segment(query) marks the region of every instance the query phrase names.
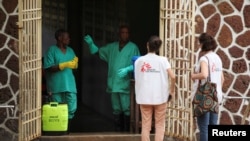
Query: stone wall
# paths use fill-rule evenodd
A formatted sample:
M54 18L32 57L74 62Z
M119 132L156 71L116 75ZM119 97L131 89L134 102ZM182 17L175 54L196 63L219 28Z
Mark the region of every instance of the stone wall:
M18 83L19 82L18 75L19 68L18 55L17 41L18 37L18 30L17 26L18 16L17 6L18 0L0 0L0 57L0 106L5 105L18 105L18 92L19 88ZM0 137L1 141L8 141L17 140L18 128L18 115L17 108L12 109L10 108L0 108Z
M216 38L217 42L220 47L215 51L221 58L223 62L224 73L225 77L225 83L223 87L223 91L226 96L250 96L250 85L249 87L250 79L250 41L250 1L242 0L209 0L211 1L203 0L197 0L198 7L196 16L195 21L197 22L196 29L197 38L201 32L207 32ZM220 124L240 124L241 117L242 113L246 107L241 99L235 99L233 100L226 100L222 109L221 108L222 113L220 117Z
M228 96L250 96L250 49L250 0L197 0L196 20L196 32L197 38L201 32L208 32L216 38L220 47L216 51L220 56L222 58L225 78L225 83L223 87L223 92ZM18 56L18 49L17 45L18 33L17 25L18 15L17 6L18 0L0 0L0 105L17 105L18 103ZM4 108L0 108L0 135L1 141L5 141L17 140L18 130L18 118L17 107L13 110ZM221 109L219 124L240 124L244 110L245 110L246 106L242 99L227 99ZM246 123L249 124L249 114ZM199 48L195 48L196 52ZM197 129L195 133L198 133Z
M214 36L218 43L219 47L216 52L221 58L223 63L225 82L223 88L223 92L225 96L238 96L236 97L245 96L250 97L250 33L250 0L197 0L197 7L195 20L196 22L196 30L197 38L201 32L207 32L213 36ZM224 103L221 109L219 116L219 124L241 124L242 117L247 105L248 104L241 99L224 99ZM247 121L244 123L249 125L250 116L248 115ZM195 51L199 50L196 47Z

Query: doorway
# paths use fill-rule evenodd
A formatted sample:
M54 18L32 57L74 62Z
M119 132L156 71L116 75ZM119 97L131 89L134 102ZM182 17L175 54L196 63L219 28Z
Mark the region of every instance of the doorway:
M91 34L95 42L99 47L113 41L117 40L117 32L119 24L126 23L130 25L131 31L131 40L137 44L142 55L146 54L146 42L151 34L159 35L159 1L151 1L139 0L135 1L131 0L88 0L78 1L60 0L57 4L58 10L65 9L60 11L63 18L59 23L69 31L71 40L70 46L75 50L77 56L79 56L79 68L75 73L78 91L78 109L75 117L72 122L73 122L72 128L73 132L95 132L112 131L113 129L112 122L113 124L113 117L111 107L110 95L106 93L107 63L101 60L100 60L98 56L92 55L88 52L88 49L83 40L84 35ZM46 32L46 37L50 37L50 43L54 42L52 40L54 32L52 29L51 32ZM43 42L49 43L43 39ZM53 27L54 30L57 27ZM43 47L43 49L47 47Z

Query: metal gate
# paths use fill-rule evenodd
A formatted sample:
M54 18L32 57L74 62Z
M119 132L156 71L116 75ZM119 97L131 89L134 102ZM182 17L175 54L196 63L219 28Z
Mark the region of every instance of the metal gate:
M163 39L163 46L160 51L160 55L165 56L169 59L171 65L176 75L176 92L175 97L173 102L169 103L167 112L166 123L166 136L181 138L182 140L189 141L194 141L193 136L193 123L192 108L190 96L192 86L192 82L190 78L190 75L192 71L194 60L194 35L195 31L194 27L195 1L193 0L160 0L160 38Z
M19 112L19 136L18 141L29 141L41 136L41 68L42 64L41 59L41 32L42 34L41 27L41 19L42 15L41 10L41 0L18 0L18 8L19 14L18 18L19 36L19 106L18 104Z

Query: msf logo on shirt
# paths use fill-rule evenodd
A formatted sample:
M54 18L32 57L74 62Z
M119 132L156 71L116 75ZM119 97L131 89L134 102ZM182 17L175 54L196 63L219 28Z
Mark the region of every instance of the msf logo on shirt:
M213 62L212 67L212 72L219 71L220 71L222 70L217 67L216 66Z
M148 63L144 62L142 66L141 67L141 72L144 72L150 69L151 69L151 65Z
M141 72L160 72L156 70L157 69L152 68L150 64L145 62L144 62L142 66L141 67Z

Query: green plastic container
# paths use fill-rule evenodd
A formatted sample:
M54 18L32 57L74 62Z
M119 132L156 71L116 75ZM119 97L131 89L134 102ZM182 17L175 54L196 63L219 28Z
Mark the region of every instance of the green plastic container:
M51 102L47 104L45 104L43 105L42 110L42 130L46 132L49 131L54 131L58 132L63 131L67 131L68 127L68 108L67 104L61 104L57 102Z

